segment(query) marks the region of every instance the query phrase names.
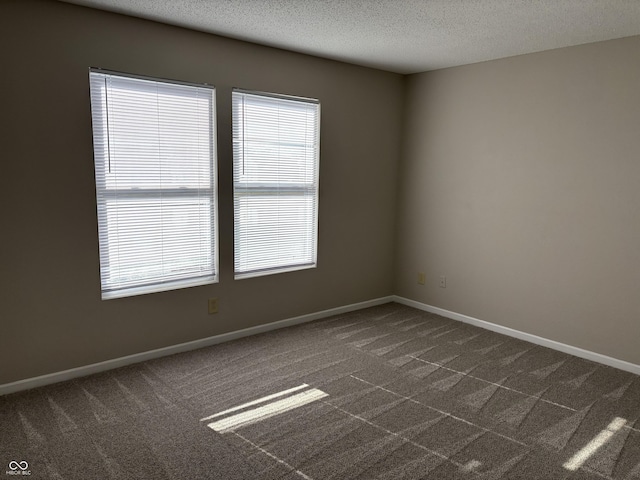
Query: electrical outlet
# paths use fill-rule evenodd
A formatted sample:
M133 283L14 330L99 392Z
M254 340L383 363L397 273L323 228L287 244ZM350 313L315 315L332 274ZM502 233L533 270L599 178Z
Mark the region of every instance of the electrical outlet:
M218 313L218 299L216 298L210 298L208 301L208 313L210 314L214 314Z
M425 277L425 273L423 272L419 272L418 275L417 279L417 283L421 285L425 285L426 278Z
M440 276L439 283L439 287L442 288L446 288L446 277L444 276Z

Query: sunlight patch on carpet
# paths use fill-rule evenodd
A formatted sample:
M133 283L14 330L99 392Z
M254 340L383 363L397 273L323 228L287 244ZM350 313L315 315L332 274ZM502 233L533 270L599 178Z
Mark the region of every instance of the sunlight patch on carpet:
M233 431L242 427L253 424L295 409L319 400L328 396L328 394L318 389L312 388L303 391L299 393L292 394L310 386L306 384L302 385L257 399L201 419L201 421L206 421L215 418L224 417L220 419L210 423L207 426L217 432L222 433ZM288 397L277 400L273 400L284 396ZM257 407L246 410L247 408L253 406ZM240 412L235 414L229 415L235 412Z

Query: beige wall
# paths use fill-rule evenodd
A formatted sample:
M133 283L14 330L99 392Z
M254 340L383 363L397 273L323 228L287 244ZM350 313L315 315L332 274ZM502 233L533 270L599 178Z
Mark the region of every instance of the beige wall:
M57 2L23 0L0 3L1 114L0 233L0 384L27 378L392 294L394 221L403 83L398 75L297 54ZM88 80L89 66L193 82L207 82L217 87L219 158L221 283L213 285L108 301L101 301ZM322 106L318 269L237 281L233 280L231 170L231 87L237 87L319 98ZM207 298L219 297L220 314L207 315Z
M640 360L640 37L632 37L409 76L406 81L406 107L398 209L396 293L415 300L638 364ZM417 271L427 272L426 286L416 284ZM438 276L447 275L447 289L438 288Z

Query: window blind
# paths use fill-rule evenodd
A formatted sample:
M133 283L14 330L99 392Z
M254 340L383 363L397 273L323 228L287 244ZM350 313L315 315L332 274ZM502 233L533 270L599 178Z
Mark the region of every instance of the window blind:
M233 119L234 241L234 258L235 278L240 278L315 267L317 259L318 191L320 108L319 101L236 90L232 94Z
M102 298L106 299L217 282L216 199L215 97L213 88L126 76L97 70L90 70L90 81L96 186Z

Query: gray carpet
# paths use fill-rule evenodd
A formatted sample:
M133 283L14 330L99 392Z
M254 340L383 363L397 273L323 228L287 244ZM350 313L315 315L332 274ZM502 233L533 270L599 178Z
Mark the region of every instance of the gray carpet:
M640 377L625 372L397 304L392 303L25 392L0 397L0 457L8 478L16 478L27 461L30 478L65 479L298 479L439 479L621 479L640 479Z

